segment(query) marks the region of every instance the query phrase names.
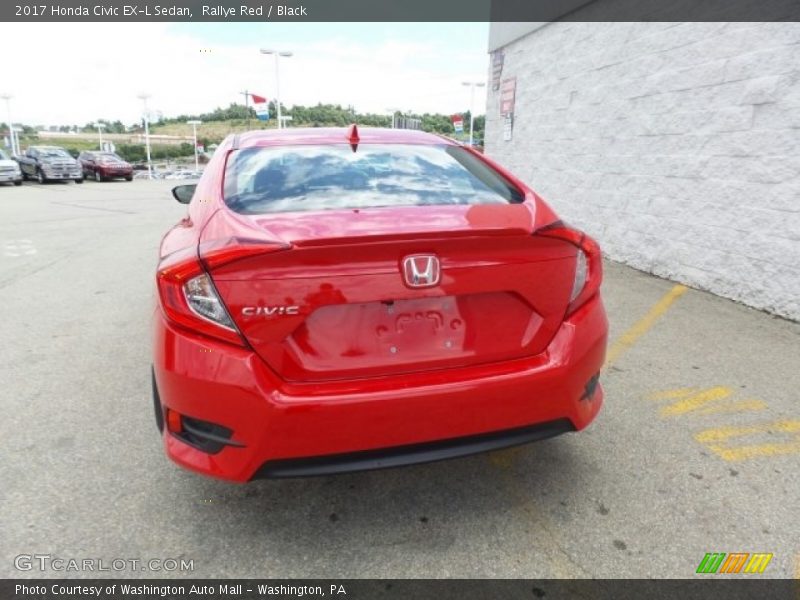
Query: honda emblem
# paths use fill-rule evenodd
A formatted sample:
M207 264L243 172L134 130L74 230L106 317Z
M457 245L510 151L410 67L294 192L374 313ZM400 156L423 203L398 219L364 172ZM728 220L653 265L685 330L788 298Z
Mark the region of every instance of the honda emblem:
M437 285L440 280L441 271L439 259L433 255L415 255L404 258L403 263L403 271L406 284L410 287L416 288L431 287Z

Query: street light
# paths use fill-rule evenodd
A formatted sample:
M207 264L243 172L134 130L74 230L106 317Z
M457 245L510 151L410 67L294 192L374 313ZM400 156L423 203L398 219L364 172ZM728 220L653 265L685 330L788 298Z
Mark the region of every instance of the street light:
M278 51L270 49L266 49L262 48L260 51L262 54L275 56L275 66L276 88L276 103L277 109L278 129L282 128L283 124L281 118L280 87L279 76L279 57L291 57L294 53L287 51Z
M106 126L106 123L96 122L94 125L95 128L97 128L99 136L99 148L102 152L103 148L102 131Z
M474 119L474 99L475 87L485 87L485 82L462 82L462 85L471 87L470 110L470 131L469 142L471 148L473 145Z
M192 125L193 129L194 144L195 164L195 172L199 171L198 147L197 144L197 126L203 122L199 120L190 120L186 123Z
M397 108L387 108L386 110L390 112L391 112L391 119L392 117L391 125L392 129L394 129L396 125L395 119L396 113L401 112L401 109Z
M147 101L150 97L150 95L146 93L140 93L137 97L143 101L144 111L145 139L148 170L148 178L152 180L151 152L150 151L149 126L149 118Z
M0 97L6 101L8 116L8 123L12 154L17 155L20 153L19 144L18 140L15 135L14 128L12 123L10 105L10 100L14 97L10 94L4 93Z

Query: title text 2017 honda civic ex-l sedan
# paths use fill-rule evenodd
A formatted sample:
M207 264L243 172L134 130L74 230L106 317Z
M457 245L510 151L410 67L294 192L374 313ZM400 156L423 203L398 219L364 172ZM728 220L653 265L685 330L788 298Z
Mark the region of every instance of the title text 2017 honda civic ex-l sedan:
M287 129L230 136L220 146L197 185L174 188L175 198L188 204L188 214L163 237L157 271L158 304L154 316L153 389L157 420L169 458L188 469L228 480L331 474L438 460L515 445L585 428L600 410L603 392L598 380L606 346L607 322L599 291L602 274L600 249L592 239L562 222L550 207L523 183L482 155L445 138L414 131L350 128Z

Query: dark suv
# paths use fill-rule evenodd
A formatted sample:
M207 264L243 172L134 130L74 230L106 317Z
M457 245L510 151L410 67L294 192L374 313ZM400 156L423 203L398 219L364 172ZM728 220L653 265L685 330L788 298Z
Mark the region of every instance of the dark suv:
M133 177L133 166L114 153L105 151L84 151L79 154L78 161L81 166L84 177L94 178L97 181L107 181L114 178L123 178L127 181L132 181Z

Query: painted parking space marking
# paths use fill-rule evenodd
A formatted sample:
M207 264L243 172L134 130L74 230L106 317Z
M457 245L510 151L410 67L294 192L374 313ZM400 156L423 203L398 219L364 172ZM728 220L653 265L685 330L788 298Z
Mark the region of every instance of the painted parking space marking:
M702 444L726 461L739 461L753 458L800 453L800 420L782 420L773 422L746 426L731 426L709 429L695 434L695 440ZM761 435L770 435L778 433L785 441L733 446L728 444L728 440Z
M722 459L729 461L738 461L756 458L800 453L800 420L781 420L772 422L755 424L744 426L723 426L704 430L694 434L694 439ZM735 388L724 386L714 386L709 388L687 387L656 392L648 397L651 401L672 401L659 409L659 415L663 420L681 416L700 416L726 414L765 410L769 408L768 402L755 398L734 398ZM752 439L758 437L777 435L781 440L757 443Z
M608 351L605 363L603 368L608 368L623 354L630 348L667 312L674 302L684 294L688 289L685 285L677 284L654 305L648 312L648 313L637 322L612 344Z
M37 254L35 246L31 240L27 239L21 239L19 240L9 240L3 243L3 256L10 257L19 257Z
M686 388L653 394L650 398L654 400L672 399L676 401L661 408L659 412L660 416L666 418L692 413L704 415L764 410L768 407L767 403L759 399L742 399L736 400L729 398L734 392L733 388L722 386L717 386L706 389Z

